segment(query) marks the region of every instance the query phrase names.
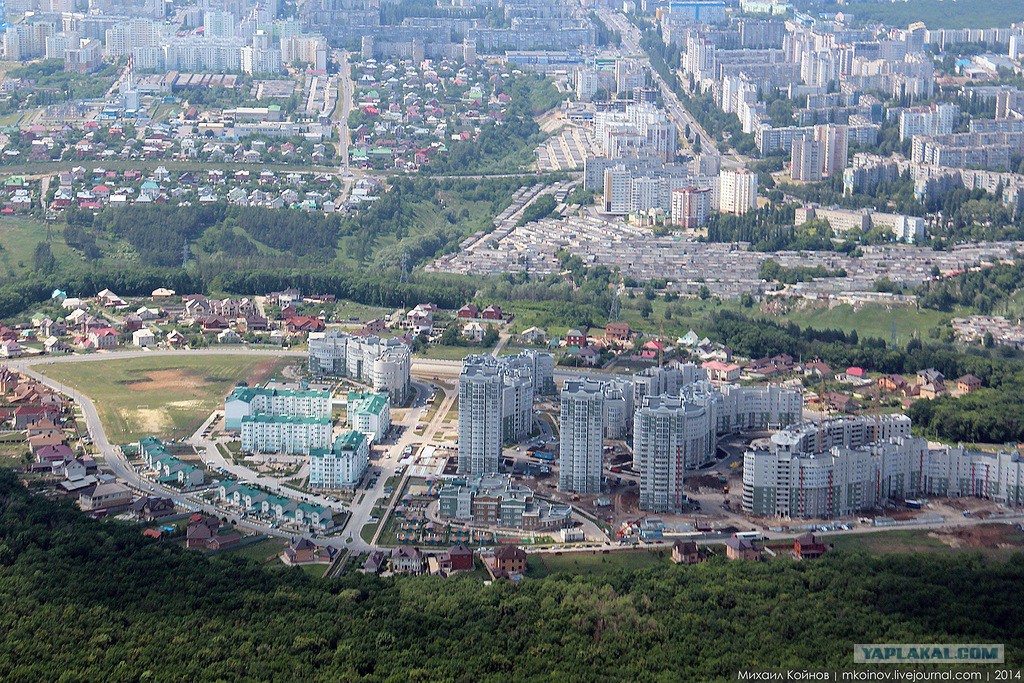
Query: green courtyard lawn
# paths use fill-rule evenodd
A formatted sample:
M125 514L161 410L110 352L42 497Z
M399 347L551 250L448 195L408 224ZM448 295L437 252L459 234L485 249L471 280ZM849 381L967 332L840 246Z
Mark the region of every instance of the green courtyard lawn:
M65 263L81 257L64 242L61 226L48 226L41 220L28 217L5 217L0 220L0 284L4 284L24 277L34 270L33 255L39 243L48 242L56 261Z
M45 375L82 392L93 400L110 441L114 443L128 443L150 434L167 439L179 439L189 436L215 408L222 406L224 398L240 380L251 384L264 381L275 375L289 360L264 356L242 355L197 355L122 359L113 358L73 363L57 363L39 368Z
M453 346L432 344L426 347L424 351L415 354L415 358L424 358L438 360L451 360L462 361L467 355L482 354L490 354L494 347L485 347L478 345L463 345Z

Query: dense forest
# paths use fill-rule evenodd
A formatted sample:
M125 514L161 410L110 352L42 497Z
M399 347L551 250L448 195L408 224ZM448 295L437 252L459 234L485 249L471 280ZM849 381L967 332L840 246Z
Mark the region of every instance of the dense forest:
M0 622L0 677L8 681L70 680L275 681L469 681L548 680L706 681L735 679L737 669L778 667L849 668L855 642L918 642L1005 643L1008 663L1018 662L1024 646L1024 557L997 564L971 555L878 557L837 553L815 562L728 563L718 559L693 567L668 565L598 576L555 574L545 579L487 586L474 578L371 578L313 579L300 570L265 570L250 560L206 557L171 544L144 539L133 524L90 521L69 504L28 495L8 470L0 473Z

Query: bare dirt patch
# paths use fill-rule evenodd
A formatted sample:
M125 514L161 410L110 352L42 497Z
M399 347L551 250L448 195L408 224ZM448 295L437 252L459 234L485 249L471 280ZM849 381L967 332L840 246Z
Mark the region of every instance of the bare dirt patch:
M246 381L249 385L253 385L259 383L261 384L269 379L270 377L283 368L279 368L277 360L268 360L254 367L246 379Z
M991 550L998 549L1003 549L1007 550L1024 546L1024 534L1011 525L999 524L986 524L949 530L938 530L928 535L954 548L985 549Z
M146 371L144 378L124 383L125 387L134 391L145 391L158 390L179 391L187 389L194 389L196 385L195 377L186 368L175 368L163 370Z

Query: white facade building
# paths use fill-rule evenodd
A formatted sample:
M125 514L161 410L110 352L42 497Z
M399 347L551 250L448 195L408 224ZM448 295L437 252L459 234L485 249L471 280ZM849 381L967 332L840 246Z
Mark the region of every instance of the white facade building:
M504 383L502 373L497 364L464 363L459 380L459 404L458 427L459 437L458 472L475 476L499 472L502 442L502 394Z
M308 454L315 449L327 449L330 444L332 429L330 420L326 418L315 418L263 415L244 416L241 421L241 441L243 450L256 453L292 453Z
M598 380L566 380L561 393L560 454L559 491L586 494L600 493L602 480L604 401L604 386Z
M369 441L363 432L353 430L346 432L338 437L331 448L314 450L310 453L309 466L309 484L312 489L338 489L355 487L363 477L369 463Z

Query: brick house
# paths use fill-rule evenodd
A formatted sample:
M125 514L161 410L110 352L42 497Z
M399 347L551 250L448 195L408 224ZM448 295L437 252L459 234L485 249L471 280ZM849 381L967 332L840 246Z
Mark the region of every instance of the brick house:
M461 543L454 546L444 553L441 560L441 565L448 571L452 571L473 570L474 566L473 551L467 546Z
M798 559L816 559L820 557L825 553L827 548L820 538L811 533L805 533L797 537L794 542L794 556Z
M497 577L508 577L524 574L526 570L526 552L522 549L512 545L507 545L499 548L493 554L491 563L492 573Z
M609 340L617 342L628 341L631 335L631 330L629 324L625 322L609 322L605 327L605 338Z
M672 557L672 561L677 564L694 564L704 561L704 556L696 542L692 541L677 541L673 544Z
M761 550L755 543L745 538L738 538L734 536L729 538L725 542L727 559L732 560L759 560L761 556Z

